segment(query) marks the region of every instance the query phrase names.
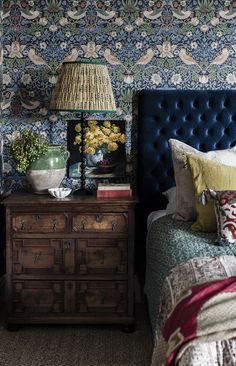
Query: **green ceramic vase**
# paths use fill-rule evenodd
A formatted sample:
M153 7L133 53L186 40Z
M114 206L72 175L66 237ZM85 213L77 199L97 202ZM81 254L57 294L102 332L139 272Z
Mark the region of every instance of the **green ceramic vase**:
M26 174L29 181L32 186L35 193L39 194L43 194L48 193L48 188L55 188L59 186L63 179L66 173L66 167L67 161L69 157L69 152L63 147L59 145L51 145L45 154L41 155L39 159L30 164Z

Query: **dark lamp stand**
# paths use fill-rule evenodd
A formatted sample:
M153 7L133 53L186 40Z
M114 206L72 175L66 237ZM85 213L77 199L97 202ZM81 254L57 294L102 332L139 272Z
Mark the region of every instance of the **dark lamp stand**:
M80 195L90 195L93 193L92 192L86 189L86 167L85 148L86 125L86 121L84 117L84 112L81 112L80 120L81 122L81 171L81 185L80 189L76 190L75 194Z

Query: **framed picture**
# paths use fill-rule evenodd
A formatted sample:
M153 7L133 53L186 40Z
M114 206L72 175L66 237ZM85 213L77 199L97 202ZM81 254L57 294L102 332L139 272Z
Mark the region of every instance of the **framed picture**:
M101 178L105 179L109 178L124 177L125 175L126 156L125 151L125 122L122 120L87 120L85 124L84 155L86 163L85 174L85 178ZM68 122L67 133L67 146L70 153L70 157L68 161L68 176L73 179L80 178L81 172L81 160L82 156L81 151L82 142L81 126L81 122L77 120L72 120Z

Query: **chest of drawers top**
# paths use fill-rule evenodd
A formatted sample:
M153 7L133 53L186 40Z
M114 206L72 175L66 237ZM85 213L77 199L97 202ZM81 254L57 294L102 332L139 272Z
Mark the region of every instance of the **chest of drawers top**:
M104 206L108 207L116 205L134 205L137 201L136 197L132 198L119 197L115 198L98 198L92 195L82 195L84 196L74 194L63 199L57 199L52 197L48 195L41 195L26 193L15 193L3 200L2 204L7 207L17 206L18 208L23 207L37 208L42 207L46 205L50 205L55 208L69 207L76 209L80 209L86 208L90 205L95 208L100 209Z

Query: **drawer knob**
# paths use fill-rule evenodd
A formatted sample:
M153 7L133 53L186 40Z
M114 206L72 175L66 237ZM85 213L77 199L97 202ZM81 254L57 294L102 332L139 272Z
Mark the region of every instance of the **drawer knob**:
M53 221L53 231L56 231L57 229L58 222L55 218Z
M115 221L112 221L112 231L115 231L117 228L117 221L113 220Z
M27 222L23 221L21 223L21 230L25 230L26 228L26 223Z
M86 220L87 219L83 218L80 223L80 224L82 228L82 230L85 230Z
M71 242L69 241L65 241L64 244L64 248L66 249L70 249L71 245Z
M96 222L99 223L102 221L103 217L103 215L101 214L96 214Z
M42 254L42 252L37 252L36 254L35 252L33 256L34 260L34 264L37 264L35 263L39 261Z

